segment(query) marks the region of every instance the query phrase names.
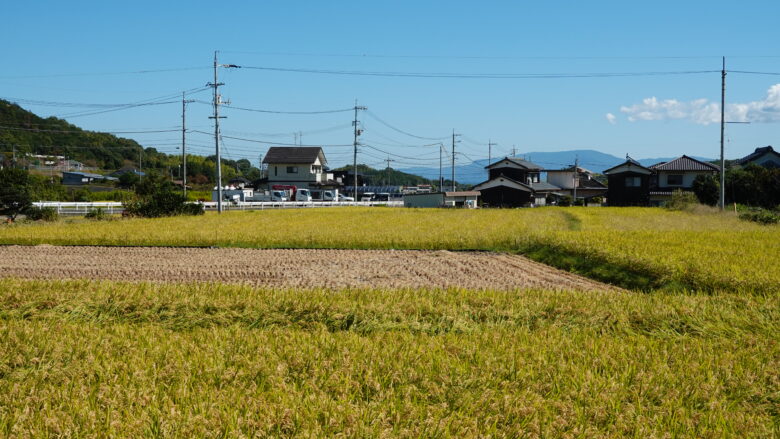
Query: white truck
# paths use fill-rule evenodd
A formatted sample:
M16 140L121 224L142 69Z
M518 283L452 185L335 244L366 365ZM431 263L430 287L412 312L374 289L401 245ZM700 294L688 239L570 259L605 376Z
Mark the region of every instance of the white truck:
M289 201L289 199L286 191L280 190L274 190L269 193L263 193L263 194L256 192L252 198L248 201L263 202L278 202Z
M311 191L307 189L296 189L294 197L295 197L295 201L299 201L310 202L312 201L312 198Z

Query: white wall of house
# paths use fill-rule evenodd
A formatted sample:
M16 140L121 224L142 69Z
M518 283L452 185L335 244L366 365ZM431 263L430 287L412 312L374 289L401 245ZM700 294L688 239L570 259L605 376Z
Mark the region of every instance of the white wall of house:
M570 189L574 187L574 172L547 171L547 182L554 185L564 189Z
M691 188L695 179L699 175L715 175L710 172L693 172L689 171L685 172L663 171L659 171L658 178L658 185L661 187L670 187ZM669 184L669 175L682 175L682 184Z
M323 173L322 164L319 158L312 164L291 163L287 164L274 164L268 165L268 176L269 182L280 183L306 182L311 183L319 182L327 180L327 174Z

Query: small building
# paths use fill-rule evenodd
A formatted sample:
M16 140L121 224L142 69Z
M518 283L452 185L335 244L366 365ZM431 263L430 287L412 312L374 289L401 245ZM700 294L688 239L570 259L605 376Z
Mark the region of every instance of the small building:
M239 176L237 176L228 181L229 185L237 188L241 188L250 187L252 183L251 181L243 177Z
M654 172L650 182L650 200L651 204L660 204L671 199L672 193L677 190L692 191L693 183L698 176L705 175L717 176L720 171L720 167L716 165L698 160L688 156L684 155L673 160L652 165L648 168Z
M102 175L83 172L62 172L62 183L65 185L87 185L99 181L117 181L117 178Z
M608 176L608 183L607 198L609 206L645 206L649 204L650 198L650 182L653 171L628 156L625 162L604 171L604 174Z
M125 174L131 173L134 174L139 177L144 177L145 173L142 171L129 167L124 167L110 174L112 177L116 177L116 178L120 177Z
M492 207L517 207L535 204L543 203L547 195L556 189L540 181L541 167L529 161L506 157L485 167L488 171L488 180L474 186L472 190L481 192L482 203Z
M275 185L288 185L311 189L338 188L343 185L334 179L333 173L324 172L327 161L321 147L270 147L263 160L263 164L267 166L267 183L269 187Z
M404 207L430 208L443 207L468 207L472 208L476 207L480 196L480 191L456 191L454 192L409 193L403 196Z
M754 152L736 161L736 165L741 166L745 166L749 164L753 164L767 168L780 168L780 153L774 150L772 146L770 145L764 147L756 148Z
M547 182L559 188L557 192L574 198L576 187L576 197L579 199L587 199L599 196L604 196L607 192L607 186L595 178L594 173L582 167L576 167L576 173L574 165L566 168L555 170L544 170L547 174Z

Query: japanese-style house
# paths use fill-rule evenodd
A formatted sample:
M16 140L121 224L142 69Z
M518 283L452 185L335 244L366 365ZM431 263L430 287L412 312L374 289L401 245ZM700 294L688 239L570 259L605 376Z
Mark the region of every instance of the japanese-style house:
M555 186L540 181L541 167L529 161L506 157L485 167L488 171L488 180L473 187L473 191L480 191L483 204L492 207L515 207L528 206L532 204L544 205L547 195L559 189Z
M764 147L756 148L754 152L736 161L736 164L740 166L745 166L749 164L753 164L767 168L780 168L780 153L774 150L772 146L766 146Z
M596 179L591 171L581 167L570 166L565 168L553 170L549 169L545 170L547 177L547 182L559 188L557 192L565 194L574 198L576 193L576 198L585 200L606 195L607 190L607 186Z
M625 162L604 171L608 178L607 202L611 206L645 206L649 204L650 198L650 182L653 171L628 156Z
M688 156L684 155L671 161L654 164L648 168L653 171L650 183L650 191L649 195L651 204L658 204L669 200L675 190L692 191L693 183L698 176L703 175L708 175L717 176L721 168L716 165L698 160Z

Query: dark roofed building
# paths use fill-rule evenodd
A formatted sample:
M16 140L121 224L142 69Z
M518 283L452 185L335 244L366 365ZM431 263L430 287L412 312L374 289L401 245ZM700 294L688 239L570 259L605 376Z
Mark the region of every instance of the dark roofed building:
M546 184L540 181L541 167L529 161L506 157L484 167L488 170L489 179L477 185L472 189L481 192L483 202L487 205L493 207L517 207L534 204L545 204L546 196L550 191ZM539 191L534 189L535 183Z
M263 160L263 164L287 164L291 163L296 164L314 164L318 161L321 166L324 166L327 162L325 158L324 153L321 147L270 147Z
M275 185L293 185L298 187L314 189L338 187L342 184L334 180L332 173L325 173L325 166L327 162L322 147L271 147L266 154L262 163L267 166L265 183L271 188Z
M649 169L658 171L677 172L718 172L720 167L711 163L701 161L691 157L684 155L668 162L662 162L649 166Z
M654 172L650 182L650 201L655 204L668 201L675 190L691 191L696 178L701 175L716 175L720 172L720 167L716 165L698 160L685 155L670 161L652 165L648 168Z
M650 178L654 171L649 169L627 155L625 162L604 171L608 178L607 201L610 206L644 206L649 204Z
M61 182L65 185L84 185L92 183L98 181L117 181L117 178L97 174L82 172L63 172L62 175L63 177Z
M768 168L780 168L780 153L774 150L772 146L770 145L764 147L756 148L754 152L736 161L736 164L740 166L744 166L748 164L753 164Z

